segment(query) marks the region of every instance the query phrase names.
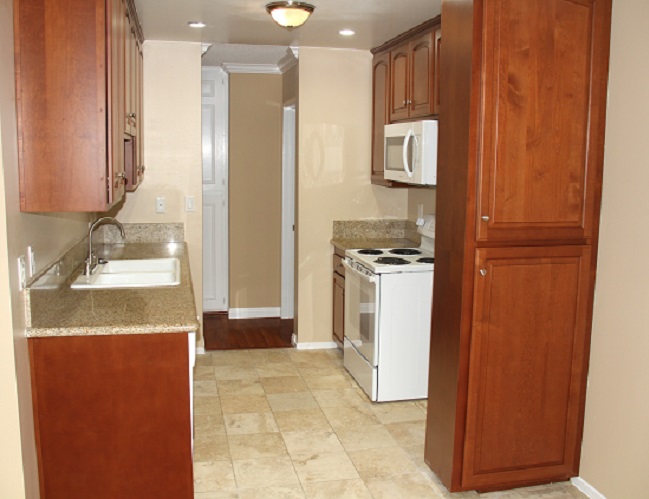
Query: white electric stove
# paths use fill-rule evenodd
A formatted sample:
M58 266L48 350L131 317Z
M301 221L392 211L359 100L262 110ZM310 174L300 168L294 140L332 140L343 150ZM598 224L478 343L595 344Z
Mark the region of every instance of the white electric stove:
M434 242L435 220L434 215L427 215L418 230L422 237L422 245L418 248L399 248L370 250L364 249L346 250L344 263L346 269L344 365L372 400L376 402L427 398L428 370L434 265Z

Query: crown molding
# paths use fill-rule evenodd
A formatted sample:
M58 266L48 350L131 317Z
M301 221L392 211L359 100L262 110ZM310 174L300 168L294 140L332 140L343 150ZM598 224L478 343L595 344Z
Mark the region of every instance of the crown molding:
M212 45L211 43L201 43L202 56L209 50Z
M226 72L230 74L235 73L246 73L269 74L282 74L278 66L274 64L247 64L227 63L223 63L222 67Z
M290 47L286 49L286 53L284 57L278 61L278 68L282 74L288 71L292 68L297 65L298 59L298 47Z

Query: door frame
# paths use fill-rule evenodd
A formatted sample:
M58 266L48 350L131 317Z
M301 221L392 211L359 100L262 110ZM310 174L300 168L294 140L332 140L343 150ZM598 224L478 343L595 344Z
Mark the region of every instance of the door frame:
M295 172L296 150L296 139L297 119L295 102L283 106L282 123L282 212L281 245L281 294L280 317L284 319L290 319L294 317L294 289L295 285L294 276L295 259L294 255L295 227Z

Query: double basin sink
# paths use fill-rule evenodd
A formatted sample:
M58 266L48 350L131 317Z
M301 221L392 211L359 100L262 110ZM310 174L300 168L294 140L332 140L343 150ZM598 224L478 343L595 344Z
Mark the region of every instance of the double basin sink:
M159 258L155 259L123 260L112 260L98 265L94 274L87 276L82 274L71 284L71 288L76 289L145 288L155 287L174 286L180 284L180 262L178 258Z

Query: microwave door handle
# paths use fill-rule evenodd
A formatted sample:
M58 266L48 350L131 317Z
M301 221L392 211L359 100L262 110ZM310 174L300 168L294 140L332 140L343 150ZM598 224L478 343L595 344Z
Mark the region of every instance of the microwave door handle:
M416 137L411 128L407 133L404 139L402 155L403 167L406 174L411 178L413 174L413 172L408 162L408 146L411 138L414 138L416 142ZM415 141L415 146L417 145ZM416 148L415 153L416 155Z

